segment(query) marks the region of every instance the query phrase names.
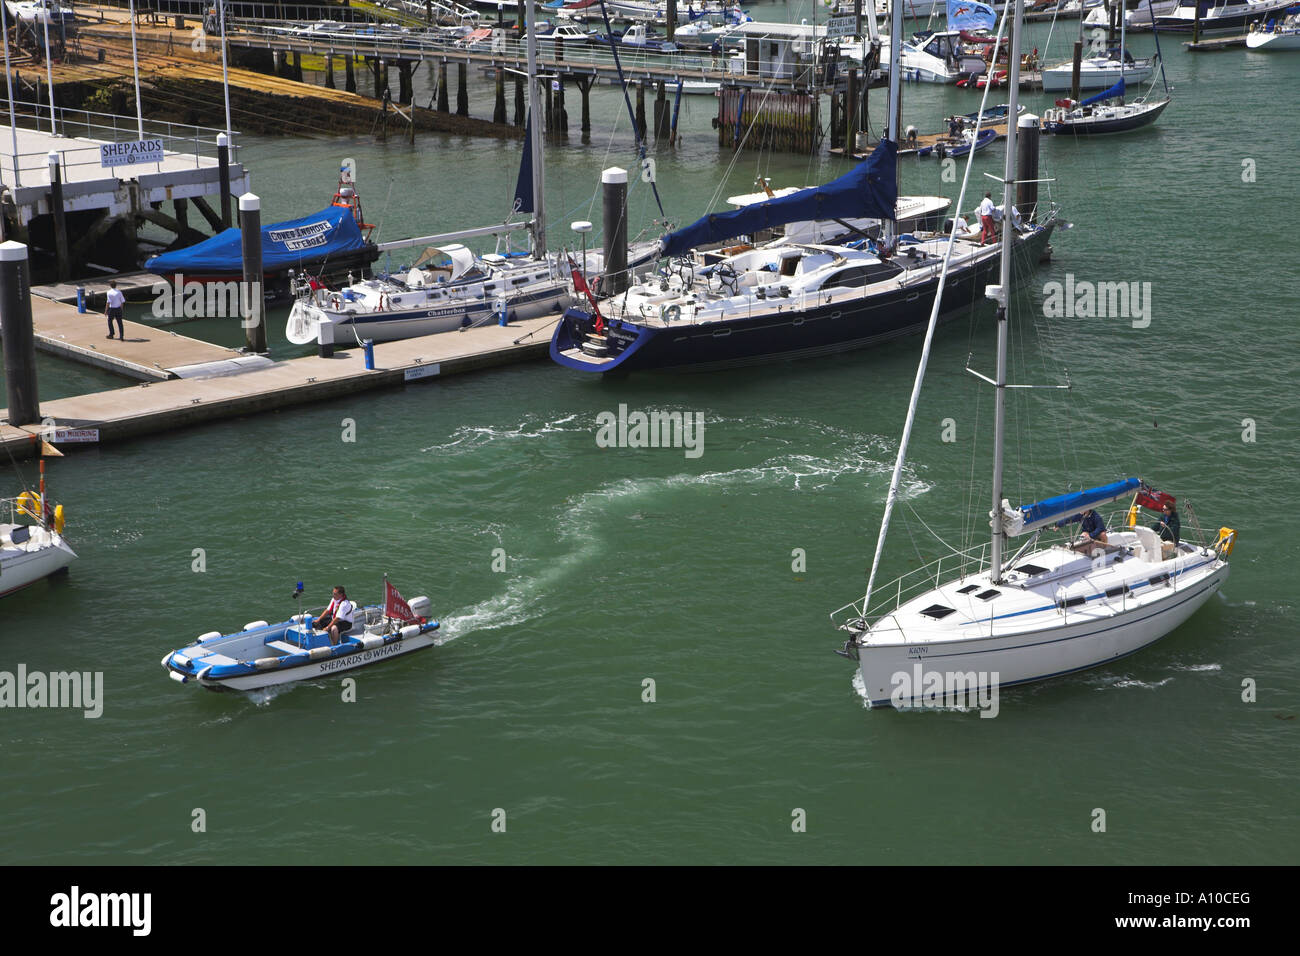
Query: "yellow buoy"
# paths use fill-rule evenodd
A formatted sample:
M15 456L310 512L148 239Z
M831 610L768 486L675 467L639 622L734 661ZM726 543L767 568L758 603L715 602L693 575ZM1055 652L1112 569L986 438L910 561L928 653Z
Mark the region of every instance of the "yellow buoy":
M1236 533L1234 529L1224 527L1219 528L1219 537L1215 544L1215 550L1219 550L1222 556L1226 557L1231 555L1235 542Z
M1136 527L1137 523L1139 507L1135 502L1130 508L1128 512L1128 518L1127 523L1129 528Z
M61 504L54 507L53 528L56 534L62 534L65 523L65 517L64 508Z

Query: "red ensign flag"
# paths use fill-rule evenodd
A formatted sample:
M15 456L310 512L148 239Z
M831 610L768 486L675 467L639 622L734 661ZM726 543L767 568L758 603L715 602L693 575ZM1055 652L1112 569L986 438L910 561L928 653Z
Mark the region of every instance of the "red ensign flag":
M419 621L409 606L392 584L386 581L385 586L386 590L385 597L385 615L390 618L396 619L403 623Z
M595 299L590 290L584 278L570 256L568 258L575 289L583 293L587 299L595 315L595 322L594 329L597 334L602 333L604 326L604 321L601 315Z

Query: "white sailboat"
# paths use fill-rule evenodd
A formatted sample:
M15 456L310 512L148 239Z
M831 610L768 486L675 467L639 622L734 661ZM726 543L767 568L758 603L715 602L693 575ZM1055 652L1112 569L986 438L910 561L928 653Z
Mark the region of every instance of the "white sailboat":
M1187 620L1226 580L1236 532L1223 527L1214 541L1196 544L1137 525L1138 504L1150 504L1158 494L1132 478L1013 509L1003 497L1006 389L1007 383L1008 305L1011 283L1011 230L1004 230L1000 282L986 292L997 304L997 360L994 380L975 374L996 387L990 543L914 571L881 589L889 597L877 607L876 576L900 481L935 326L932 316L914 386L864 599L832 613L832 620L850 635L840 653L858 662L867 701L873 706L922 707L992 691L1112 662L1151 644ZM1047 529L1078 519L1078 514L1132 496L1128 528L1073 544L1041 545L1040 538ZM1009 208L1016 179L1016 127L1009 128L1003 191ZM1013 54L1010 93L1013 113L1018 95L1018 57ZM1014 36L1020 38L1024 0L1016 0ZM1011 538L1029 535L1027 541L1008 558Z
M0 597L6 596L68 567L77 556L63 536L65 517L63 506L49 501L44 488L44 461L41 462L41 491L26 491L11 499L0 499Z

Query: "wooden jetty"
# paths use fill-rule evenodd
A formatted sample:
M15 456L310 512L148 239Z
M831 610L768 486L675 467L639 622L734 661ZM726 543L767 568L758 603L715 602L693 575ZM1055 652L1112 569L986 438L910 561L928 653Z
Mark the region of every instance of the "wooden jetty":
M516 321L505 327L493 325L375 345L375 370L365 370L363 350L337 351L332 358L309 356L280 361L239 374L207 378L184 378L41 402L40 413L61 428L98 429L100 444L170 431L207 422L298 405L311 404L378 388L390 388L495 366L539 359L548 352L551 328L558 317ZM30 457L37 450L31 436L40 434L40 424L16 428L0 425L0 442L16 457ZM142 351L160 348L158 335L141 345ZM128 328L128 348L134 333ZM64 452L80 446L64 445Z
M1190 51L1199 52L1214 52L1233 48L1246 47L1247 35L1243 34L1236 36L1202 38L1183 42L1183 46Z
M109 277L35 285L30 289L33 295L61 303L76 304L78 300L78 290L84 290L84 300L87 309L102 311L105 304L110 281L116 282L118 290L122 292L127 301L134 302L148 301L154 298L157 285L164 280L156 274L141 271L114 274Z

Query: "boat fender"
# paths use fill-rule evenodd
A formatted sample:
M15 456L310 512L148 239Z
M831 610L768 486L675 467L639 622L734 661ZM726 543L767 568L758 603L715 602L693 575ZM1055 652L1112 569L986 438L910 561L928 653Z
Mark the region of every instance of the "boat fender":
M399 638L402 639L410 638L420 634L422 629L420 625L416 624L402 628L399 633Z
M319 660L331 656L333 649L331 646L323 646L314 648L309 651L309 658L312 660Z
M195 678L201 681L205 679L213 669L213 665L207 665L198 672Z
M254 663L255 667L259 670L271 669L279 666L280 662L280 657L267 657L258 659Z
M255 630L254 629L268 626L268 622L264 620L260 620L247 623L244 627L245 631Z
M200 644L206 640L210 640L221 636L221 631L211 631L201 635L196 639L195 643Z
M54 510L54 514L53 527L56 534L62 534L65 523L65 515L63 505L57 505Z
M359 642L362 648L366 649L370 649L382 646L385 642L381 635L364 635L359 638Z

